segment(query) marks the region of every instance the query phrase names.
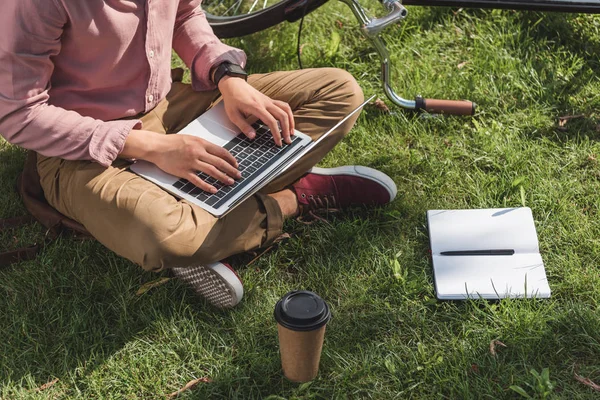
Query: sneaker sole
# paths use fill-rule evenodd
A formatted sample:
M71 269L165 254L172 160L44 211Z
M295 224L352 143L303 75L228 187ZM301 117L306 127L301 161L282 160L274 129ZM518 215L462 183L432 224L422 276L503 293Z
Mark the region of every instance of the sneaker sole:
M309 172L314 174L331 176L336 175L345 175L366 178L375 181L384 187L388 192L390 196L389 202L393 201L397 194L397 187L393 180L386 174L373 168L361 166L341 166L343 167L329 168L325 168L313 167Z
M177 278L193 288L196 293L203 297L214 306L220 308L231 308L238 304L241 300L244 292L242 283L237 274L228 267L222 263L217 262L204 266L200 266L181 268L173 268L177 273Z

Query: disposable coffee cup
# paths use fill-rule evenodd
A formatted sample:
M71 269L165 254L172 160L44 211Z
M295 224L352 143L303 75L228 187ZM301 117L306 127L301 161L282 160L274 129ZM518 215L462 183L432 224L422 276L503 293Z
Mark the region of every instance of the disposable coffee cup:
M323 299L313 292L307 291L292 291L283 296L277 303L275 307L274 316L278 324L278 331L282 368L286 378L294 382L307 382L315 378L318 372L320 359L324 338L326 326L331 317L331 313L329 307Z

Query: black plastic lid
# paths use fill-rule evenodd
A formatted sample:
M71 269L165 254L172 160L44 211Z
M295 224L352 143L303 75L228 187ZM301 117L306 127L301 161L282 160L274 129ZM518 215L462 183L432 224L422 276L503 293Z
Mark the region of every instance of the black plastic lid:
M308 291L291 291L282 297L277 303L275 307L274 316L277 322L286 328L296 331L309 331L317 329L328 323L331 317L331 313L329 308L325 301L315 293Z

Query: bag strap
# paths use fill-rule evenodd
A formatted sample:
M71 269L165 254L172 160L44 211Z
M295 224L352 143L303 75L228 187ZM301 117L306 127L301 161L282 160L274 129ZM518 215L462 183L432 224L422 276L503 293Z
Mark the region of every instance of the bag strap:
M40 244L36 243L30 246L20 248L4 252L0 252L0 267L5 267L18 262L27 261L35 258L44 247L57 238L57 232L53 229L48 229L45 236L45 240ZM0 231L8 229L19 228L36 222L36 220L33 216L29 215L25 216L17 217L14 218L0 219Z

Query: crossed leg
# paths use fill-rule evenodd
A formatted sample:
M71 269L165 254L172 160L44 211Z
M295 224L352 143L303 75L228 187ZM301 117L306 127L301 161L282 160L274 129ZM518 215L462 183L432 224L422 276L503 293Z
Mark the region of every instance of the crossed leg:
M167 267L181 267L210 263L244 251L267 246L281 233L284 216L276 199L272 194L280 191L297 180L328 153L352 127L359 115L355 115L330 135L291 168L272 182L260 192L245 201L224 217L218 219L199 207L177 198L150 182L131 172L126 161L118 159L109 169L92 162L67 160L38 156L38 170L46 198L51 205L65 215L81 223L99 241L111 250L148 270L158 271ZM250 75L248 83L272 98L288 102L293 110L297 129L316 139L364 101L362 91L350 74L342 70L328 68ZM177 132L206 110L218 96L218 92L195 92L187 85L175 82L171 91L165 100L143 118L144 128L162 133Z

